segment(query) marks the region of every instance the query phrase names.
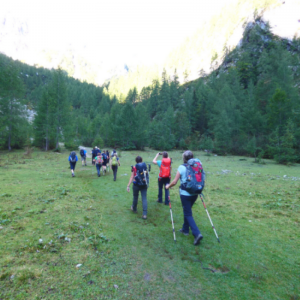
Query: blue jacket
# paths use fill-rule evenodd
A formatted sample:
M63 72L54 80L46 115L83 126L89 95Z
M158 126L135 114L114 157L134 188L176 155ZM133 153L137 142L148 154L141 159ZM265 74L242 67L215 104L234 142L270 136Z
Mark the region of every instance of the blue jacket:
M70 154L68 161L69 160L70 163L71 161L71 156ZM76 157L76 163L78 160L78 158L76 154L75 159ZM73 161L73 163L74 163L74 162Z

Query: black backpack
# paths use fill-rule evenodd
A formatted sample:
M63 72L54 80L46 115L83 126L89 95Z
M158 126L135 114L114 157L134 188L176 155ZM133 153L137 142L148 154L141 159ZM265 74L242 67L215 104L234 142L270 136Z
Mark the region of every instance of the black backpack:
M80 154L83 158L84 154L84 150L82 148L80 151Z
M107 160L107 156L106 153L103 153L102 156L103 156L103 160L106 161Z
M135 165L136 173L135 178L134 178L137 185L142 186L149 186L149 174L147 169L147 165L143 162L144 163L139 163Z
M70 162L76 162L76 152L74 151L73 150L70 154L71 157Z

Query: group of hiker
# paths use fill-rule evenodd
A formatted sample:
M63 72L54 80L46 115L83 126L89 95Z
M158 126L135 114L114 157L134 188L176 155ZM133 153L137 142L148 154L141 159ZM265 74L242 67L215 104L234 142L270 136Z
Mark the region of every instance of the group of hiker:
M171 207L169 193L169 188L175 186L180 179L179 193L183 209L184 221L182 228L179 230L183 235L188 236L190 229L194 237L194 245L198 245L203 237L199 229L196 224L192 214L192 208L198 197L201 193L204 187L205 179L205 173L200 160L194 157L192 151L188 150L182 154L183 163L178 168L174 179L171 182L172 165L172 161L167 152L157 153L152 162L159 167L158 184L158 197L156 201L163 204L163 188L165 193L164 204ZM140 155L135 158L136 165L131 166L131 175L127 187L127 191L130 192L130 186L132 182L133 198L131 209L132 213L137 213L138 199L140 192L142 200L142 219L147 219L147 213L148 209L147 200L147 190L149 186L149 173L151 169L151 165L144 162ZM95 146L92 151L92 164L96 165L98 177L100 177L100 171L102 166L103 176L106 172L107 168L110 164L114 174L114 181L116 181L117 170L120 163L116 150L112 150L111 156L108 150L103 152ZM72 175L74 177L75 166L78 159L75 152L72 152L69 158ZM84 148L81 156L83 161L82 165L86 165L86 152ZM161 160L158 159L159 156L163 156Z
M103 150L103 152L96 146L92 149L91 153L92 157L92 165L95 165L96 167L98 177L102 176L101 175L101 167L104 176L108 170L109 172L109 168L110 166L113 171L114 177L114 181L116 181L118 166L120 166L120 163L119 158L115 149L112 151L111 156L108 150ZM78 160L78 158L75 151L71 151L69 158L70 166L72 177L75 177L75 169L76 163ZM80 149L80 153L82 164L82 166L87 166L86 161L87 156L87 152L85 148L81 148L83 149Z

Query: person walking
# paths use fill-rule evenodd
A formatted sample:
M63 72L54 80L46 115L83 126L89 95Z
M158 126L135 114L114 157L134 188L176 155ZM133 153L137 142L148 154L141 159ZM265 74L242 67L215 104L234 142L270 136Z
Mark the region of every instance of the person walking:
M94 160L96 167L98 177L102 176L101 175L101 171L100 173L102 165L103 162L101 153L98 153L96 157L95 156Z
M95 165L95 157L97 156L96 147L96 146L92 149L91 154L92 152L92 165Z
M107 174L106 173L106 168L108 161L107 156L105 150L104 150L102 154L103 161L102 163L102 167L103 175Z
M76 163L78 160L78 158L75 151L73 151L70 153L69 160L68 158L70 165L70 166L72 177L75 177L74 170L75 172Z
M107 171L108 172L109 172L110 166L110 162L109 164L110 160L110 157L109 150L106 150L107 162L108 162L106 167Z
M202 176L203 183L205 180L205 174L202 168L202 165L200 160L196 158L194 160L192 151L188 150L183 153L183 163L185 164L180 165L177 171L176 175L174 179L170 184L166 185L166 189L169 189L177 184L179 178L181 183L180 188L180 196L183 209L184 218L184 222L180 232L187 236L190 228L194 237L194 245L199 245L203 237L199 229L196 224L192 214L192 208L196 200L197 200L198 194L191 194L185 190L185 185L187 182L187 168L194 167L198 168L201 164Z
M120 162L118 157L116 152L111 158L110 163L111 169L113 170L114 180L115 181L116 181L118 166L120 166Z
M86 158L87 152L85 149L86 148L82 148L80 151L81 160L82 164L82 166L87 166L86 162Z
M149 177L147 169L147 166L143 161L141 156L137 156L135 160L136 161L136 165L132 167L132 172L127 187L127 191L130 192L130 185L133 181L133 202L131 208L131 210L135 213L137 213L137 208L139 192L141 193L143 210L143 214L142 217L144 220L147 219L147 190L149 182Z
M171 177L171 160L168 156L168 154L165 150L163 153L157 153L157 154L153 160L153 163L158 166L160 170L158 178L158 197L157 201L158 203L162 203L162 201L163 187L167 187L165 186L170 183ZM165 188L165 199L164 203L165 205L169 205L169 190ZM157 160L157 159L159 155L162 155L162 160Z

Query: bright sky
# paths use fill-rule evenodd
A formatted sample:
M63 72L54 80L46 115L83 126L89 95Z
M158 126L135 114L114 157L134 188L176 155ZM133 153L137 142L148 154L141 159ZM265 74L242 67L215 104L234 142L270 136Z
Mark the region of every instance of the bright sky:
M79 51L85 48L91 59L104 57L107 63L112 62L122 62L138 60L154 61L160 57L164 56L187 36L192 34L207 19L219 11L221 7L220 3L224 4L230 2L226 0L109 0L87 0L83 1L73 0L3 0L7 3L1 5L2 12L27 22L29 31L30 47L41 48L63 49L70 44Z

